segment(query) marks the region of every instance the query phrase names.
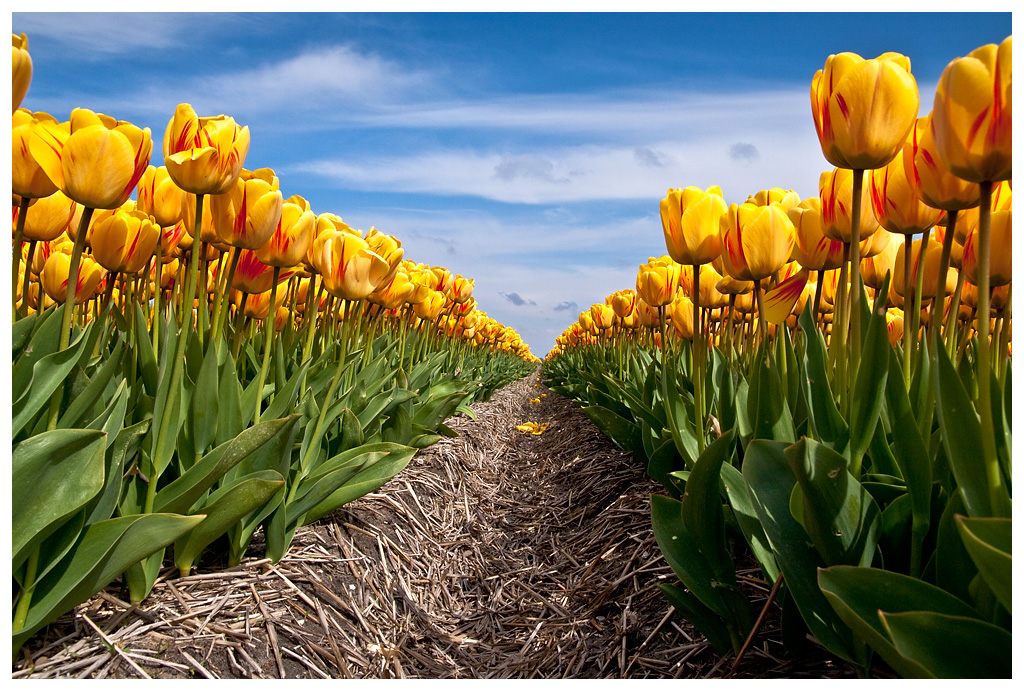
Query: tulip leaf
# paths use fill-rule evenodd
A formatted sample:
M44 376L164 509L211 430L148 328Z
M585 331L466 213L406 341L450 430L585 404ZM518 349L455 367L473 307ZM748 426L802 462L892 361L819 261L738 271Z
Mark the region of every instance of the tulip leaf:
M748 445L742 468L742 474L755 510L771 546L786 583L809 630L821 644L834 654L850 662L857 662L850 630L836 614L817 585L817 569L825 564L804 529L790 514L790 498L798 482L786 457L787 442L755 439Z
M921 677L927 674L920 662L907 658L898 651L881 617L881 613L932 612L962 618L976 618L978 613L961 600L938 587L912 577L882 569L848 566L835 566L819 570L818 581L822 591L840 617L892 667L903 677Z
M830 565L841 564L869 565L872 560L880 526L880 512L873 498L849 472L847 459L829 448L812 440L806 438L786 448L785 454L797 483L793 490L801 495L803 511L802 520L798 519L826 563Z
M773 582L778 578L779 568L767 536L758 518L749 493L740 470L730 464L724 464L721 469L721 478L736 520L751 550L767 580Z
M203 516L185 516L162 514L138 514L98 522L85 527L80 538L58 568L54 568L37 584L25 624L21 629L12 632L12 643L16 651L37 631L105 587L128 567L170 544L178 537L203 520Z
M888 340L883 298L880 313L876 310L871 314L863 341L860 364L856 375L855 390L850 402L850 452L853 463L851 470L855 477L860 476L860 462L872 439L880 414L884 400L885 382L888 376L890 346Z
M190 399L190 417L193 446L197 457L203 454L213 443L216 437L219 417L218 372L218 348L210 348L203 357Z
M634 421L623 417L613 411L597 405L582 407L582 412L607 436L621 449L631 453L638 458L644 458L643 443L640 434L640 430Z
M14 358L13 362L11 380L11 401L16 404L28 391L33 378L33 371L37 363L44 358L58 352L62 318L52 307L40 315L39 321L33 324L33 330L30 335L28 343L19 357Z
M779 369L772 361L767 348L760 348L751 370L747 403L747 414L753 428L753 438L792 442L797 440L789 407L785 401Z
M733 430L729 430L707 447L696 461L688 479L682 501L682 516L689 532L695 537L699 549L716 573L719 582L724 581L735 585L735 567L726 545L725 530L722 508L722 500L719 489L722 465L729 461L735 450L735 434Z
M389 452L386 457L366 466L355 475L339 486L336 482L337 477L346 473L344 469L323 477L303 498L301 506L294 508L288 505L288 522L294 525L307 525L331 513L347 503L375 491L404 468L416 453L416 449L398 446ZM313 500L323 496L324 490L335 488L324 498L319 500L313 507L306 510L305 506Z
M664 373L660 383L662 399L666 416L666 424L678 452L683 459L687 468L691 468L698 454L698 444L690 412L693 407L692 397L687 391L685 395L679 389L675 382L669 381L668 373Z
M959 533L966 549L980 574L1001 604L1012 614L1011 602L1012 590L1012 539L1011 534L1012 518L968 518L957 514L955 519Z
M238 436L246 426L243 421L242 402L242 389L236 374L235 362L221 334L213 336L220 342L212 346L221 351L220 373L217 394L219 401L218 421L214 445L218 446ZM247 415L251 415L253 409L249 407ZM275 418L281 416L270 416Z
M41 313L33 313L14 322L11 329L12 361L17 361L23 350L29 343L34 332L46 319L52 312L52 308Z
M1012 675L1012 639L1009 631L974 617L951 615L927 611L909 611L895 614L883 612L879 615L898 654L920 666L925 672L922 676L951 679L969 679L974 678L1009 679Z
M937 348L938 368L938 385L937 410L940 426L944 430L956 430L956 433L942 433L941 437L951 469L963 498L968 514L973 517L985 517L993 515L985 469L980 449L982 432L979 418L969 397L944 348Z
M262 414L262 419L272 419L285 417L290 413L298 392L299 386L306 377L309 367L308 362L296 370L280 391L276 393L274 399Z
M111 381L115 372L124 365L121 361L122 341L118 340L112 352L105 356L105 364L95 372L83 391L71 401L67 409L56 425L61 428L79 427L85 418L92 411Z
M684 619L700 631L720 654L728 654L732 652L733 648L728 628L722 618L712 611L691 593L672 584L664 583L658 583L659 587L666 598L682 615Z
M13 568L17 568L28 557L30 550L98 495L104 486L104 456L107 435L100 431L80 429L57 429L34 436L14 446L11 459L12 539Z
M89 340L86 333L90 331L91 325L80 333L67 349L49 354L34 363L27 391L23 396L13 402L11 436L16 438L29 422L35 419L41 408L48 404L56 391L64 385L72 370L82 357L88 354Z
M227 532L229 527L266 502L276 493L284 488L285 480L277 471L267 470L245 476L230 484L220 488L209 496L199 509L205 516L204 520L176 540L174 546L174 563L184 577L188 575L195 560L205 548L216 539Z
M802 384L809 409L809 420L812 432L816 438L840 453L845 453L849 442L849 427L840 413L829 385L827 370L827 356L822 335L817 328L810 310L805 309L798 320L805 337Z
M158 371L157 358L151 342L151 337L147 329L147 321L140 304L135 303L135 327L134 356L138 357L139 371L144 388L151 395L155 395L158 384ZM159 325L166 338L167 332L175 331L169 323L165 322ZM154 315L154 319L162 319L161 315Z
M111 518L117 507L123 485L126 461L136 456L142 439L148 429L150 421L146 419L121 429L114 438L113 443L108 442L105 454L106 475L104 487L100 495L95 498L86 522L88 524Z

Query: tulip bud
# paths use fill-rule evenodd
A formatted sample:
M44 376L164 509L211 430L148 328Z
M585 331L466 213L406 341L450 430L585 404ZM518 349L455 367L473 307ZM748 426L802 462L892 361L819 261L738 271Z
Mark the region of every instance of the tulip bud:
M56 302L61 303L65 302L67 295L71 256L63 252L54 252L47 258L40 275L40 282L46 295ZM81 255L80 260L78 278L76 285L76 304L82 304L93 297L98 285L105 275L102 267L87 255Z
M677 263L689 265L709 263L721 254L721 243L719 233L719 220L727 209L720 187L713 186L704 191L697 187L688 187L684 189L670 189L659 205L665 239L669 254Z
M150 216L140 211L120 211L99 221L93 227L91 241L93 255L96 261L109 271L123 273L135 274L142 270L152 257L162 230Z
M28 91L32 77L33 67L31 58L28 49L28 37L23 33L18 35L12 34L12 112L17 110Z
M250 139L248 127L239 127L232 118L222 115L211 117L198 117L191 105L182 103L178 105L165 131L163 147L164 159L169 175L180 188L194 194L221 194L227 192L234 184L240 174L248 152Z

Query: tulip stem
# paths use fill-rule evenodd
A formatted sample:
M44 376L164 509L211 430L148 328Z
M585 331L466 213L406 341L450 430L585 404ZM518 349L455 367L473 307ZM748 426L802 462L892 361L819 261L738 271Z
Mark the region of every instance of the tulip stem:
M920 319L923 302L923 296L925 265L927 248L930 238L930 231L926 231L922 240L917 262L917 266L915 274L915 285L913 311L913 348L911 352L912 358L912 368L916 365L919 355L918 339L920 328Z
M831 337L829 341L829 351L830 359L834 367L834 390L838 394L841 414L845 415L849 407L850 389L848 385L847 374L847 359L846 355L848 318L847 305L849 295L847 278L850 264L850 243L844 243L843 257L833 310L833 323Z
M163 231L161 227L157 240L155 250L153 270L154 278L154 288L152 316L152 343L154 352L158 352L160 325L162 318L162 252L164 236Z
M947 212L947 222L943 238L943 246L940 261L939 275L935 297L932 303L931 315L929 321L929 335L932 339L932 354L936 354L939 341L939 333L941 332L945 315L945 289L949 266L958 210L954 209Z
M65 351L69 345L74 311L76 305L79 270L87 231L94 210L89 207L84 207L74 243L69 269L67 287L62 315L62 325L59 338L59 351ZM64 383L62 383L53 394L50 405L47 431L54 429L57 422L60 405L64 392ZM40 304L43 299L40 294ZM18 255L20 257L20 248Z
M990 233L992 181L980 182L981 196L978 235L977 283L978 297L977 321L978 327L978 394L977 407L981 421L982 445L990 495L992 515L998 517L1010 516L1010 511L996 450L991 397L991 350L989 341L990 321Z
M258 383L256 390L256 399L253 424L259 424L263 394L262 393L268 370L276 330L275 325L276 316L275 301L281 267L274 265L273 279L265 331L265 343L263 360L259 374Z
M703 357L703 332L701 328L700 295L700 268L699 264L692 264L693 278L693 334L692 369L695 399L695 428L698 444L698 454L703 453L705 446L703 426L704 418Z
M853 172L853 184L851 218L850 267L851 271L850 300L849 306L850 320L851 356L848 374L848 390L852 391L858 374L861 354L861 328L860 301L862 296L860 267L861 203L863 188L864 171L856 168Z
M230 296L230 292L233 279L240 256L240 249L234 246L231 251L231 257L228 271L226 276L224 288L218 291L215 297L213 321L214 321L213 330L211 333L211 340L216 341L223 330L227 312L229 311L228 306L224 304L224 295Z
M816 286L813 304L813 313L815 326L819 328L820 311L820 307L825 277L825 270L816 270Z
M24 230L30 199L24 196L20 198L19 210L14 238L13 257L13 269L12 296L15 318L22 316L27 299L27 292L23 292L22 307L19 311L17 300L17 289L24 236ZM27 279L30 268L30 263L25 270Z
M959 312L963 287L965 281L966 273L961 269L958 274L957 282L951 300L949 315L947 318L947 327L945 337L947 353L952 356L956 349L959 327Z
M19 310L19 317L24 317L27 313L29 297L30 278L34 256L37 244L37 241L33 239L30 241L28 253L26 259L26 264L24 274L24 278L22 286L22 301ZM41 311L38 305L37 306L37 311Z
M911 379L911 342L913 305L911 284L916 282L913 278L914 271L911 236L905 235L904 248L903 301L904 316L903 323L904 328L903 341L903 375L905 386L909 391Z

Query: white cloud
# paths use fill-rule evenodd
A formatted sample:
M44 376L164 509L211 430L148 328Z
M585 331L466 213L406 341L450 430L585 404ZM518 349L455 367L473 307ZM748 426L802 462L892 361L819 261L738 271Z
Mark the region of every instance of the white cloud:
M198 28L208 27L210 23L218 21L219 14L193 15L173 13L19 13L11 20L15 31L26 33L30 38L30 48L32 37L42 37L68 44L69 50L78 52L84 57L94 54L107 55L128 52L142 48L158 48L162 49L185 45L187 36L195 31L197 22L202 25Z

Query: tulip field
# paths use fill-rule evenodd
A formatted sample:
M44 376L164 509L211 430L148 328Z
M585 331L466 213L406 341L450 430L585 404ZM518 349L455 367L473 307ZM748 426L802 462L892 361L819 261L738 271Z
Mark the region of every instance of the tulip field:
M539 370L542 383L574 404L657 484L643 510L672 577L659 582L660 595L722 655L739 662L756 643L769 612L779 612L783 641L809 640L865 677L880 666L901 677L1008 677L1012 676L1011 37L948 63L927 116L907 57L891 52L869 60L848 52L829 56L810 84L810 112L826 162L817 197L803 199L781 185L728 204L719 187L670 188L659 205L667 253L639 265L636 281L578 315L542 363L515 332L478 309L472 278L406 258L400 239L375 229L354 230L333 212L315 213L301 195L284 196L272 168L245 168L251 131L228 116L201 117L185 102L168 116L161 167L151 166L151 130L79 107L65 120L21 107L33 74L26 35L13 35L12 488L13 655L39 632L113 584L131 604L145 604L163 570L188 576L212 562L238 566L258 541L272 565L287 556L297 532L400 476L418 452L456 434L450 418L468 418L500 389ZM739 561L755 562L771 594L756 606L736 577ZM508 426L544 445L564 432L546 421Z

